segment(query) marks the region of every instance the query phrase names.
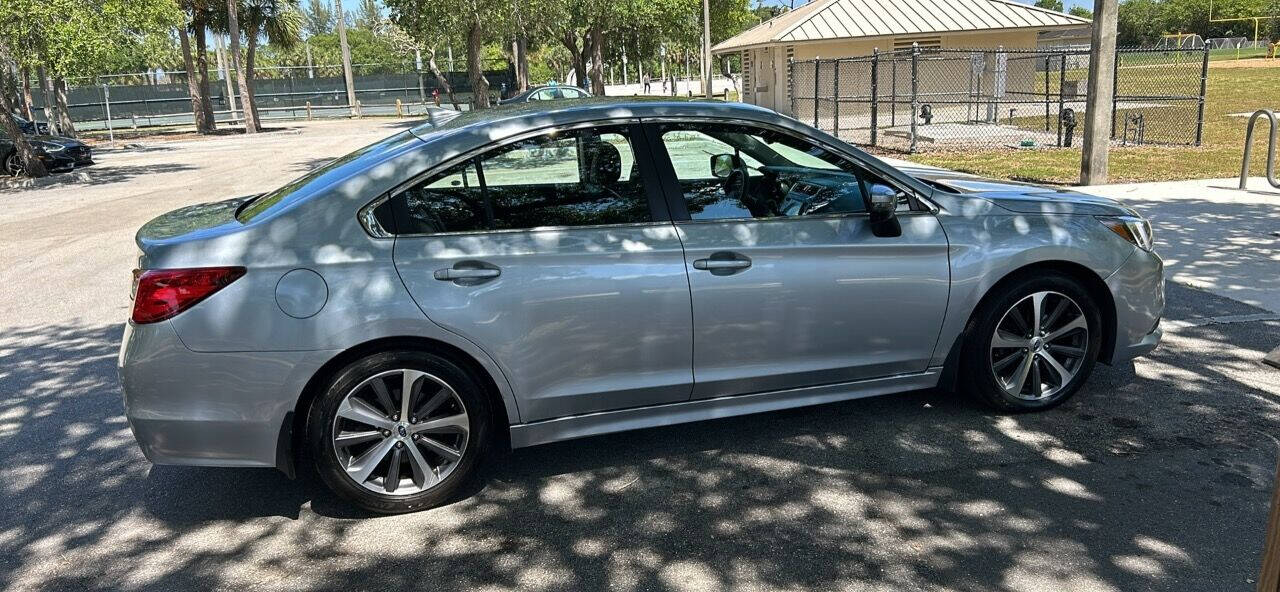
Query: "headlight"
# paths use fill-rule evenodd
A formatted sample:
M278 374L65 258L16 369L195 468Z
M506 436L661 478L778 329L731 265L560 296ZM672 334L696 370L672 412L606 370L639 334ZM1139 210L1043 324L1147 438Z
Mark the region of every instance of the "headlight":
M63 145L50 142L45 142L41 141L36 143L47 152L52 153L56 153L62 151L67 147Z
M1152 251L1154 238L1152 228L1149 221L1139 216L1100 216L1096 218L1115 233L1131 243L1146 251Z

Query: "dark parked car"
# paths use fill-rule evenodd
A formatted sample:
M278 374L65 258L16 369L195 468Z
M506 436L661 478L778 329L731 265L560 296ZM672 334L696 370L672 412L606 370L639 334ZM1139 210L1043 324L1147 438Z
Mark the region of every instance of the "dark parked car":
M564 99L574 99L587 98L593 96L585 90L572 86L552 85L534 86L518 95L499 101L499 104L505 104Z
M74 139L64 137L47 135L28 135L27 139L35 149L38 155L50 172L72 171L75 167L94 164L90 147ZM6 174L17 175L23 171L24 166L18 154L13 140L0 130L0 167Z
M47 122L37 122L29 120L15 114L13 117L18 126L24 134L31 135L48 135L50 132L49 126Z

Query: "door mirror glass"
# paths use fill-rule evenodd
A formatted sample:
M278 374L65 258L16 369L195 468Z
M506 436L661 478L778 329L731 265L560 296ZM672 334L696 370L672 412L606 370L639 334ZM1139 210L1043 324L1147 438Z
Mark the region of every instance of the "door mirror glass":
M728 178L737 167L735 157L731 154L715 154L710 157L710 169L714 177L723 179Z

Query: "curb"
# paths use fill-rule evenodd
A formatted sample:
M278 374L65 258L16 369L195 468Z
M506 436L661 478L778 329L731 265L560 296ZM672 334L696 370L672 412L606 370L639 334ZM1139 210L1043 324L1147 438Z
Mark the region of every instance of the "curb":
M70 172L68 173L56 173L40 178L14 177L0 177L0 189L11 189L38 188L65 183L86 182L91 180L90 176L83 172Z

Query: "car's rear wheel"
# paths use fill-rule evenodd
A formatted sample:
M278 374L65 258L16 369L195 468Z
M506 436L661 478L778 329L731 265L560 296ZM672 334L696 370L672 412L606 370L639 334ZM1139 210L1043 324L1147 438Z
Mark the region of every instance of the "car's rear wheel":
M962 372L968 390L987 404L1004 411L1028 411L1046 409L1062 403L1079 390L1091 372L1101 346L1102 322L1098 307L1086 289L1070 277L1055 274L1021 279L1000 288L1001 294L983 303L971 322L962 355Z
M366 509L384 513L398 513L424 509L445 503L474 476L478 460L483 456L489 440L489 411L485 394L469 374L445 358L423 352L397 351L374 354L344 367L310 407L307 429L308 450L324 482L337 494Z

